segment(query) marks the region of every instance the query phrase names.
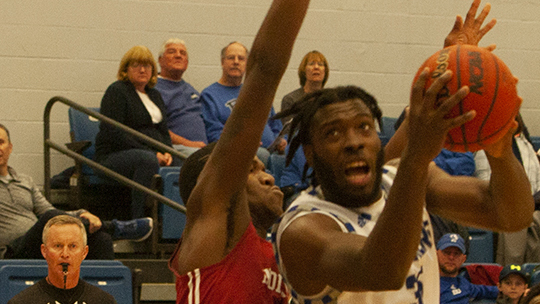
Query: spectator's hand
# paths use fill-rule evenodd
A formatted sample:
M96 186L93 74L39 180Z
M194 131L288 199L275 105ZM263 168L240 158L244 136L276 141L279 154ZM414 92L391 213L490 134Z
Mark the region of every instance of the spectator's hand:
M491 7L489 3L485 5L478 18L475 18L478 8L480 4L480 0L474 0L468 12L464 23L460 15L457 16L453 28L444 41L444 47L460 44L468 44L477 46L482 37L494 27L496 23L496 19L493 19L482 28L482 24L489 13ZM492 51L497 47L493 44L485 47L487 50Z
M157 152L156 154L160 166L170 166L170 165L172 162L172 156L168 153L163 153Z
M93 233L97 231L101 228L102 224L101 220L96 216L92 214L89 212L85 212L79 215L81 216L79 217L87 219L89 222L89 233Z
M469 92L469 88L465 86L461 88L453 95L445 99L438 98L440 92L451 79L453 76L452 71L448 70L434 81L428 89L424 88L430 72L428 67L420 74L412 89L409 113L408 130L407 129L409 143L407 148L411 154L416 155L425 160L433 160L441 151L448 132L452 128L457 127L473 119L476 114L476 111L470 111L462 115L452 118L445 118L452 108L460 102Z
M276 147L277 150L279 154L283 154L285 151L286 145L287 147L287 142L286 140L282 138L280 142Z

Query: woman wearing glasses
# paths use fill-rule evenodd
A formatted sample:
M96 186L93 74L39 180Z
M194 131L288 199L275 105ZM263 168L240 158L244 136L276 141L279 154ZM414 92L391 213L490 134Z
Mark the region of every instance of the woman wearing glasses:
M101 114L113 119L162 143L171 146L171 140L168 132L165 108L161 95L154 87L157 81L156 63L150 50L144 46L135 46L124 55L120 63L116 81L108 87L102 99L100 110ZM159 151L121 130L106 123L101 123L99 132L96 138L96 149L95 160L106 167L148 187L154 174L158 173L160 166L170 166L176 162L169 153ZM131 218L143 217L146 196L143 192L132 190Z

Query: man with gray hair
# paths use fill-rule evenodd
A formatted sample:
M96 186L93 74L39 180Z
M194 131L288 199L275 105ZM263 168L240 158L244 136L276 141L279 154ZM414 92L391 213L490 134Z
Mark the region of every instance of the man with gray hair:
M243 80L246 70L247 59L249 54L248 49L238 41L235 41L230 43L221 50L221 60L222 74L219 80L203 90L201 94L201 102L203 106L203 117L206 129L206 133L209 142L217 141L220 137L226 122L232 112L235 105L241 89ZM281 120L269 119L276 114L272 106L268 119L261 137L261 146L256 154L266 166L270 154L267 148L275 145L276 149L279 153L283 153L287 144L286 140L282 138L278 139L279 143L274 143L282 128Z
M182 77L188 66L189 61L187 49L184 41L177 38L170 38L164 42L160 50L158 59L161 69L156 86L155 87L161 94L166 107L169 131L173 145L179 151L184 152L187 156L207 144L207 139L202 114L201 104L199 100L199 92L183 79Z
M44 227L42 235L41 253L48 263L48 276L34 285L22 291L10 300L8 304L27 303L95 303L112 304L116 303L115 299L105 291L80 279L80 267L82 262L86 257L88 253L87 238L85 228L80 220L68 215L59 215L49 220Z

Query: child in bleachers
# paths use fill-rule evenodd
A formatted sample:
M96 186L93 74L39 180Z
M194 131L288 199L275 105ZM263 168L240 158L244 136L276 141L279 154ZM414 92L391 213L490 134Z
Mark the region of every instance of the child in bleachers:
M499 277L499 295L496 301L497 304L521 304L523 303L522 299L524 294L528 287L528 278L526 274L520 265L511 264L504 267L501 271Z

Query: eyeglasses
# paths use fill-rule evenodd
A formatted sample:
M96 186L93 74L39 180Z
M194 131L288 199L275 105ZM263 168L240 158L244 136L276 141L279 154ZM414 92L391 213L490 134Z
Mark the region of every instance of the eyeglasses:
M142 67L146 69L148 69L152 68L152 65L147 63L148 64L145 64L137 62L132 62L128 65L131 67L135 69L142 68Z
M321 67L324 67L324 63L320 61L311 61L310 63L309 61L307 65L309 66L313 66L317 65Z

